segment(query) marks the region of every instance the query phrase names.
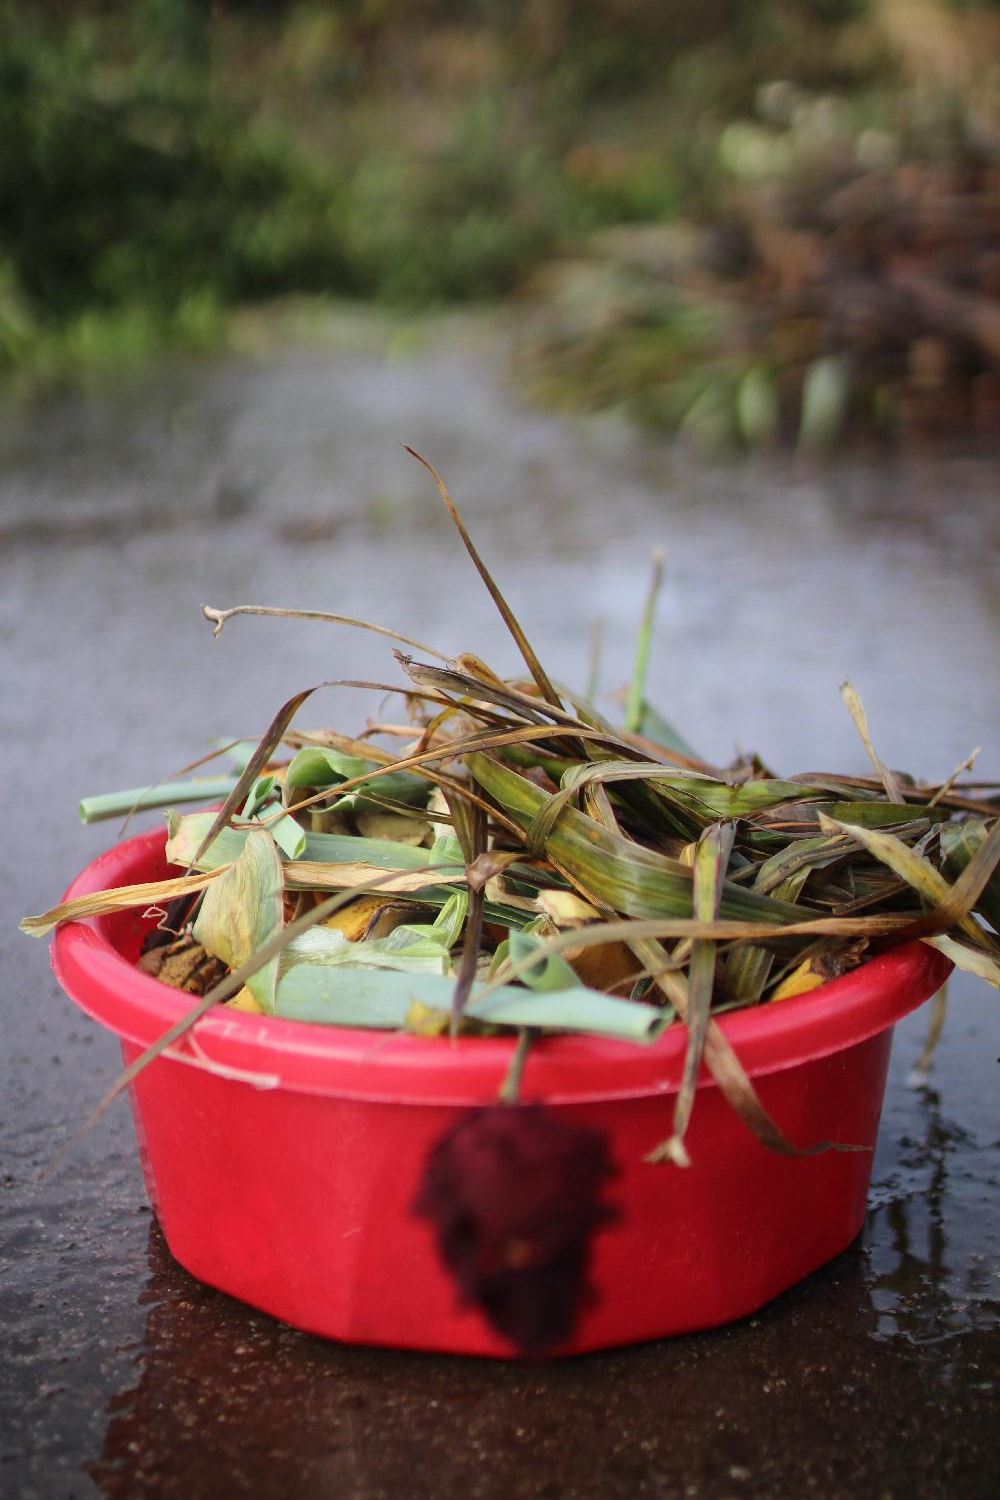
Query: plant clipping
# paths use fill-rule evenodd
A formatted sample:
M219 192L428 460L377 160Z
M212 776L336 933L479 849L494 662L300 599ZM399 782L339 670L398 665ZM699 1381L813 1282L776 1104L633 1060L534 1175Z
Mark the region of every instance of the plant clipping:
M867 776L821 772L778 777L754 755L722 768L705 762L646 701L645 678L661 564L655 564L622 725L608 723L591 700L552 681L506 602L436 472L424 461L524 663L520 674L504 679L471 653L450 657L386 627L310 611L254 606L204 609L217 634L238 615L318 618L374 630L394 640L405 713L352 734L295 724L316 686L294 693L255 743L226 746L231 773L186 779L83 800L85 821L165 807L174 878L85 895L21 923L27 933L129 907L153 912L139 966L193 996L191 1010L128 1068L95 1113L215 1004L275 1017L428 1037L511 1035L511 1063L498 1100L467 1112L430 1150L412 1201L457 1289L518 1352L541 1356L564 1344L592 1293L589 1273L594 1237L615 1220L615 1164L606 1139L530 1093L530 1051L549 1033L592 1033L642 1047L671 1027L687 1029L682 1082L650 1160L697 1172L686 1138L703 1067L747 1126L771 1150L792 1154L851 1149L851 1141L790 1140L767 1112L716 1017L732 1008L780 1006L896 945L918 939L994 985L1000 983L1000 794L995 786L969 781L974 755L939 783L923 784L881 762L855 689L841 689L873 767Z

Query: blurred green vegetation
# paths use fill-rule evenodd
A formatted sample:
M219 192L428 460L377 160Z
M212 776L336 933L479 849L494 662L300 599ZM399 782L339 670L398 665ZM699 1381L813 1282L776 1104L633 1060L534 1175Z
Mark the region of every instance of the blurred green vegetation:
M746 197L820 188L918 156L959 161L995 151L993 30L997 6L953 0L944 32L934 0L560 0L336 0L286 4L192 0L0 0L0 365L44 375L134 361L170 344L209 348L223 339L230 308L295 292L366 298L412 307L495 298L523 288L546 299L551 313L528 363L550 397L627 406L647 420L743 435L773 427L780 414L781 331L755 354L727 339L728 309L716 286L691 289L676 250L687 224L714 225L714 254L742 266ZM801 369L836 352L820 340L796 358ZM678 233L650 257L650 228ZM561 267L553 284L538 267Z

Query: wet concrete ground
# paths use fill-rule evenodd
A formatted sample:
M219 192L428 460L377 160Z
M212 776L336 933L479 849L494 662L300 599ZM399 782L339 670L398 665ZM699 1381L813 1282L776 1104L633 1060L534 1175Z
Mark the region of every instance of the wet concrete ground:
M779 772L864 766L836 689L849 674L863 693L882 755L919 775L941 775L981 743L983 775L1000 777L1000 515L989 465L971 458L856 459L836 470L785 458L703 470L610 420L571 422L523 411L503 383L490 329L447 326L401 358L373 328L337 347L159 371L118 389L3 410L0 432L0 716L10 772L3 814L8 871L2 887L3 1372L0 1376L0 1493L18 1497L274 1495L544 1497L993 1496L1000 1462L1000 1112L996 1092L1000 1028L995 994L965 979L953 982L950 1020L928 1085L906 1086L927 1022L920 1014L899 1027L865 1234L842 1257L753 1318L731 1328L547 1366L506 1365L338 1346L292 1331L196 1283L172 1263L143 1197L127 1106L122 1101L52 1176L37 1175L114 1077L117 1048L59 994L43 948L13 931L18 915L43 909L117 830L74 823L78 796L171 774L203 751L210 736L253 733L293 689L339 674L397 678L382 642L317 625L237 621L213 644L199 604L291 603L377 618L449 650L475 649L503 671L515 662L421 472L397 445L412 442L442 469L552 674L582 685L591 619L603 618L605 689L623 686L651 546L668 547L670 582L657 635L651 694L705 754L724 761L738 744L761 750ZM303 722L359 727L371 703L327 695Z

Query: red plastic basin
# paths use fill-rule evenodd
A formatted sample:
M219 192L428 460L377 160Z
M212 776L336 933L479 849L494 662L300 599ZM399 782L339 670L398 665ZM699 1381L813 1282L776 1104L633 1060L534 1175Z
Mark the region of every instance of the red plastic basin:
M462 1306L438 1258L431 1229L411 1212L427 1151L468 1106L494 1102L514 1044L506 1039L432 1039L256 1017L217 1006L133 1083L133 1108L147 1188L172 1253L196 1277L296 1326L339 1340L498 1356L512 1352L476 1309ZM833 1139L869 1149L790 1158L765 1150L736 1118L707 1074L703 1075L687 1138L692 1168L647 1164L643 1158L670 1133L673 1099L681 1074L685 1037L678 1026L648 1047L571 1035L542 1039L529 1054L522 1095L606 1132L619 1174L609 1191L620 1217L595 1239L591 1279L599 1297L586 1308L566 1353L644 1340L725 1322L753 1311L844 1249L862 1226L894 1023L938 989L950 966L934 949L916 943L901 947L808 995L719 1019L773 1118L798 1147ZM83 1010L119 1035L128 1062L189 1009L190 998L133 967L150 918L130 911L58 929L52 960L60 983ZM68 897L176 873L164 860L164 833L154 830L126 841L91 863L70 886Z

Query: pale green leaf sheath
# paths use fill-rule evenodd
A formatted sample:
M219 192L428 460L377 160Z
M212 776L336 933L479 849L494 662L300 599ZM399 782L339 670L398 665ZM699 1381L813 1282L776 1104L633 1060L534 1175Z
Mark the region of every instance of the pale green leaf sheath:
M194 936L211 953L232 969L239 968L283 927L283 873L280 855L274 840L265 829L251 828L246 834L241 852L231 867L209 886L193 929ZM266 1013L273 1013L279 959L275 956L248 978L247 987Z

